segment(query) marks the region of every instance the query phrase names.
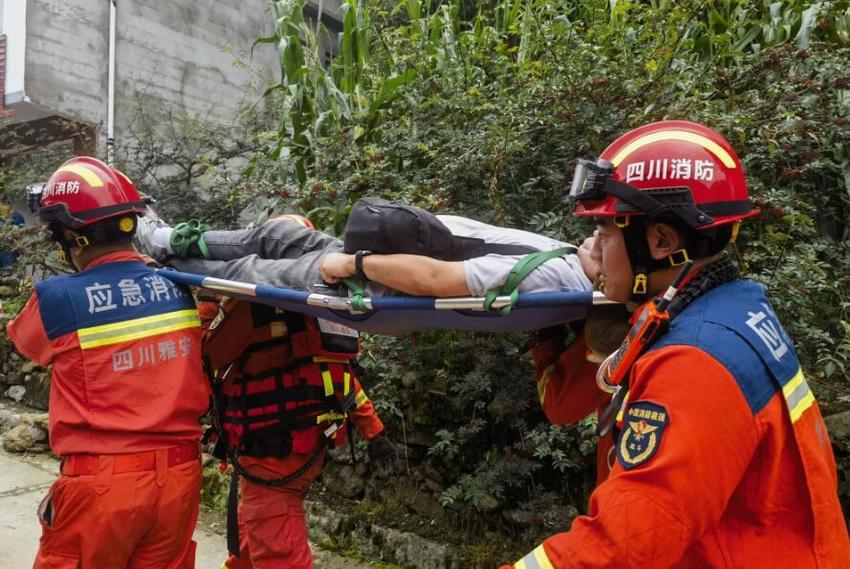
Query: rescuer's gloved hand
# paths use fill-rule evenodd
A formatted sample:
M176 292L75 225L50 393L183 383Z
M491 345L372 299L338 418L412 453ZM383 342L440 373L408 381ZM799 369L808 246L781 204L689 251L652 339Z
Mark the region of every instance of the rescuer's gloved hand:
M587 346L592 355L587 358L591 361L596 361L600 362L619 347L630 328L629 320L632 315L623 304L595 305L590 311L584 327L584 333Z
M563 347L564 340L567 336L567 326L563 324L559 324L531 332L529 338L524 347L524 351L527 352L545 343L550 342L556 343L560 342L559 348Z
M375 462L394 463L399 457L399 449L387 436L385 432L381 432L378 436L368 441L368 452L370 461Z

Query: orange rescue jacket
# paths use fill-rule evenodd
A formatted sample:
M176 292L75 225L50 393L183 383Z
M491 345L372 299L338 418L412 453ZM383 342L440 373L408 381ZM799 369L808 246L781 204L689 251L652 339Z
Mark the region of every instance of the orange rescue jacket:
M513 566L517 569L618 567L821 568L850 567L850 539L838 499L835 461L820 410L801 371L791 340L781 327L760 285L738 280L718 287L695 300L672 323L671 330L637 361L630 373L629 393L618 418L617 461L609 478L592 493L589 515L577 518L568 532L554 535Z
M91 262L81 273L53 277L39 282L25 307L6 329L19 351L39 365L53 365L50 393L50 444L55 453L62 456L78 453L106 454L139 452L190 443L201 439L200 419L209 406L209 389L203 375L200 356L200 325L193 300L188 290L167 280L145 265L137 253L128 251L104 255Z

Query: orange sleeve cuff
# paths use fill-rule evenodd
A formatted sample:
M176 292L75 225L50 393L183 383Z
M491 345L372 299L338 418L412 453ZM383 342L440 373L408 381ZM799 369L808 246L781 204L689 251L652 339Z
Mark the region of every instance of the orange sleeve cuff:
M52 345L47 335L41 318L38 299L34 291L27 303L17 316L7 324L7 333L18 351L36 364L44 367L51 364L54 355Z

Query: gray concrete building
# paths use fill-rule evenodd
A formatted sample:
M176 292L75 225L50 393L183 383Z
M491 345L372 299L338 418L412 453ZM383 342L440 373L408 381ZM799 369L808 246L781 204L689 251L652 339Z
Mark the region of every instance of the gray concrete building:
M141 103L150 110L165 105L179 112L219 121L229 121L244 100L255 100L267 83L280 78L276 52L267 46L258 47L251 56L251 46L258 37L271 34L274 23L267 0L219 1L215 0L0 0L0 130L0 160L57 142L73 143L75 152L94 153L105 158L114 153L120 156L130 125ZM322 2L323 20L332 32L339 30L339 0ZM315 15L319 2L312 2L306 11Z

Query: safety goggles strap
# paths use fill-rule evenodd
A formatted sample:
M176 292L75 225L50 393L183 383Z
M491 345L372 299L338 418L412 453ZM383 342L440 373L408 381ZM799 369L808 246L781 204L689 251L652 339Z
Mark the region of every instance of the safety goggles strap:
M639 190L630 185L611 179L606 182L604 190L606 194L612 195L642 212L653 217L668 209L667 205L656 199L644 191Z

